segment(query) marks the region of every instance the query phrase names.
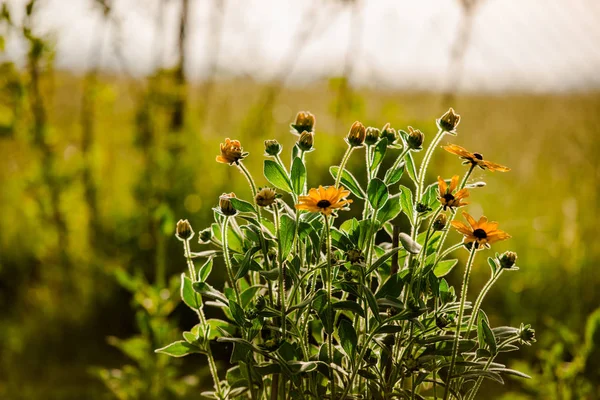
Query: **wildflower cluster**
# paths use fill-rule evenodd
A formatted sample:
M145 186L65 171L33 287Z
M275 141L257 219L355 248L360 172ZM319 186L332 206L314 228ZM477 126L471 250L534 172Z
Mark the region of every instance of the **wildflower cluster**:
M526 376L494 361L499 353L516 350L518 344L531 344L536 338L530 326L492 328L481 306L487 293L504 272L518 270L514 251L488 258L492 275L473 303L467 302L469 278L479 252L511 237L483 215L477 220L464 211L465 223L454 219L458 209L469 205L464 199L483 183L468 184L474 168L504 172L510 169L483 159L481 155L452 144L442 147L463 159L468 167L461 180L458 175L428 183L428 168L435 150L446 135L456 135L460 117L451 109L437 120L438 132L426 147L424 132L412 127L398 132L387 124L381 129L355 122L344 139L348 146L339 165L330 167L331 183L308 189L306 159L315 142L315 118L310 112L299 112L290 129L298 137L288 165L281 160L282 147L276 140L265 140L264 176L269 185L259 189L243 162L246 156L239 141L225 139L216 161L238 168L247 179L254 197L249 201L224 193L214 209L215 223L198 233L200 244L213 247L199 253L191 253L190 242L195 233L186 219L177 224L176 235L183 243L189 272L182 275L181 294L184 302L198 314L199 323L183 335L183 339L156 351L178 357L194 353L206 355L215 390L203 393L206 398L297 399L407 398L474 399L484 378L502 382L504 374ZM459 262L450 256L461 249L469 253L459 294L444 278ZM210 346L213 341L231 344L230 365L226 372L217 368ZM345 167L354 152L364 150L367 181L362 183ZM223 259L227 276L226 288L220 290L207 283L216 257ZM204 304L222 310L223 319L205 319ZM361 218L341 218L344 211L362 205ZM454 244L447 238L451 227L463 237ZM425 149L419 169L412 155ZM399 183L404 177L414 189ZM381 168L388 157L389 167Z

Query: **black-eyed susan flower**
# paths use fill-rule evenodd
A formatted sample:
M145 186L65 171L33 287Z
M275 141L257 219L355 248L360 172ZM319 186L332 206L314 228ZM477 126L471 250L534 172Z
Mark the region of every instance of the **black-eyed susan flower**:
M256 204L261 207L265 207L269 206L274 203L278 196L276 192L273 188L265 187L260 189L255 198Z
M224 143L220 143L220 155L216 157L216 161L223 163L232 165L237 163L248 155L248 153L244 153L240 143L238 140L233 140L226 138Z
M469 192L468 189L464 188L454 193L458 185L459 176L455 174L452 178L449 187L446 183L442 178L438 176L438 181L439 199L442 206L445 211L448 208L456 208L464 206L469 203L465 202L461 200L469 196Z
M450 144L442 147L447 151L453 154L457 155L461 158L465 160L464 164L470 164L474 166L478 166L482 169L487 169L493 172L495 171L504 172L510 171L510 168L488 161L484 160L483 156L479 153L473 153L469 152L464 148L460 146L454 144Z
M290 125L293 128L292 133L298 134L298 135L305 131L311 132L314 130L315 120L315 116L307 111L301 111L297 113L296 118L294 123Z
M459 221L452 221L451 224L457 231L464 235L463 243L467 244L472 243L477 248L484 246L487 247L496 242L510 238L511 236L505 232L498 229L498 222L488 222L487 217L483 216L477 222L472 216L465 212L463 212L463 216L469 224L469 226Z
M344 207L353 201L345 198L351 193L342 187L337 188L334 186L324 187L319 185L319 188L314 188L310 189L308 195L304 196L299 196L298 203L294 206L299 210L304 210L312 212L319 212L327 216L331 215L333 211L344 208Z
M220 196L219 201L219 208L222 214L226 216L231 216L236 215L237 211L233 206L231 202L231 198L235 198L236 197L234 193L231 193L227 194L225 193Z
M361 147L365 141L366 135L366 129L364 125L359 121L355 121L351 127L346 137L346 141L350 146L355 147Z
M446 132L451 134L455 134L455 130L458 125L460 121L460 115L455 113L455 111L451 107L437 122L439 128Z

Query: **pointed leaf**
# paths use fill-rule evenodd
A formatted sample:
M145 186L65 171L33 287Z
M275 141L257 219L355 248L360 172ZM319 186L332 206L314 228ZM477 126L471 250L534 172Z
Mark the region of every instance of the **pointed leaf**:
M366 195L364 191L360 186L360 185L356 179L351 173L344 169L341 180L342 185L353 193L357 197L361 199L365 199ZM331 166L329 170L333 178L336 179L338 174L339 168L338 166Z
M292 164L291 171L291 179L293 188L295 193L299 195L303 192L306 180L306 168L303 161L300 157L295 157Z
M264 160L264 175L267 180L274 186L279 189L289 192L293 191L292 185L288 176L286 172L277 162L270 160Z

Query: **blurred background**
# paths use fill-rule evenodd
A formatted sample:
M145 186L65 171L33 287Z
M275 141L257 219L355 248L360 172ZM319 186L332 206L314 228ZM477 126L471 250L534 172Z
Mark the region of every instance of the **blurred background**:
M344 150L343 137L354 120L380 128L388 121L395 129L420 128L430 140L435 133L435 120L452 105L462 117L458 136L450 140L512 169L508 174L476 172L474 179L487 181L487 187L472 194L470 212L496 220L514 237L489 251L518 251L520 272L505 274L483 304L494 326L532 323L539 339L535 345L511 356L507 365L532 375L532 381L509 379L505 385L485 384L485 399L600 399L600 275L599 212L600 92L600 4L595 0L442 0L417 2L406 0L10 0L1 2L0 51L0 399L193 399L210 385L202 356L176 360L152 353L195 324L195 314L178 304L178 278L185 268L181 245L173 235L176 220L187 217L197 231L209 225L218 195L227 190L249 199L249 188L237 170L213 161L224 137L239 139L250 154L247 165L262 185L263 140L274 138L284 145L286 159L295 140L288 128L298 110L308 110L317 116L315 151L308 156L310 186L331 183L326 167L339 162ZM436 157L428 180L465 172L457 158L444 152ZM489 272L482 260L472 280L473 293L485 283ZM215 346L222 372L226 368L228 348ZM360 157L353 157L348 167L360 177ZM210 280L220 286L224 277L217 266ZM459 271L449 277L457 283Z

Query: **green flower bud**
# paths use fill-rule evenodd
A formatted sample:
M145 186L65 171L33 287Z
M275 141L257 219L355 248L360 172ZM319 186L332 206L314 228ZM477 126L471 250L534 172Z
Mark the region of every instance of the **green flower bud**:
M391 128L389 123L387 123L382 129L381 134L381 138L386 138L388 142L388 145L391 145L395 143L398 139L398 135L396 131L392 128Z
M194 234L193 230L191 226L191 225L187 219L183 220L179 220L177 223L176 228L176 236L178 239L182 241L186 241L192 238Z
M276 156L280 154L282 149L282 146L275 140L265 140L264 142L266 155L272 156Z
M199 243L202 244L206 244L210 242L212 238L212 230L211 228L207 228L199 232Z
M446 228L447 222L447 216L444 214L439 214L436 218L433 223L433 227L435 231L441 231Z
M422 150L422 145L424 141L424 134L419 130L415 130L411 127L409 125L408 129L409 131L407 139L407 143L410 149L417 151Z
M535 334L535 330L531 328L530 324L525 325L521 322L520 327L518 332L519 340L520 344L530 345L535 342L536 342Z
M451 107L437 122L440 129L446 132L454 134L455 130L458 125L460 121L460 115L456 114Z
M311 132L307 131L303 131L297 143L299 148L305 152L313 150L314 134Z
M353 264L358 264L364 261L364 256L362 255L362 251L359 249L351 249L346 252L346 259Z
M499 260L500 262L501 267L504 268L508 269L514 266L517 259L517 254L511 251L507 251L501 255Z
M219 197L219 207L222 214L227 216L231 216L236 215L237 211L233 206L231 202L231 198L235 198L236 197L234 193L226 194L225 193Z
M377 143L379 139L380 135L380 130L376 128L372 127L367 127L366 132L365 143L368 145L373 145Z

